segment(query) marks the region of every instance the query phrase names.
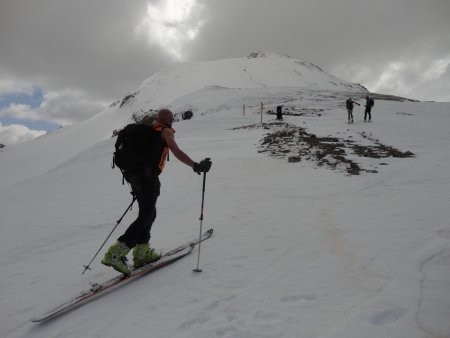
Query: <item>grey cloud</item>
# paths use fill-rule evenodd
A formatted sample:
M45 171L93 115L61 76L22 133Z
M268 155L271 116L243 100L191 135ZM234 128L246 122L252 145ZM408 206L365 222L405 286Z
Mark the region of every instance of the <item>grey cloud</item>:
M33 81L42 85L49 90L59 90L63 88L71 88L88 92L102 99L114 99L132 90L143 80L168 61L164 52L158 49L148 47L143 40L137 39L132 31L145 10L146 1L135 1L131 4L120 1L91 1L45 0L39 1L21 0L2 2L0 9L0 66L25 81Z
M256 49L269 49L285 54L302 58L317 64L328 71L349 80L361 82L366 85L377 82L377 78L392 62L402 59L409 62L410 72L406 70L401 74L405 79L409 76L413 80L422 81L420 71L426 72L426 67L418 71L414 65L424 59L431 62L450 54L450 21L447 17L450 13L450 1L431 1L407 0L387 1L352 0L342 1L329 0L309 1L268 1L264 0L230 1L208 1L210 17L199 37L190 47L190 57L194 59L203 59L210 60L226 56L231 57L238 57ZM408 95L402 88L391 86L378 88ZM398 86L405 82L399 79Z
M448 15L450 11L450 2L440 1L398 0L394 2L387 0L372 1L368 0L354 0L338 1L332 0L304 1L293 0L277 1L262 0L228 1L208 0L209 19L200 36L192 50L194 58L216 59L225 56L243 56L248 50L269 48L282 53L297 55L327 67L333 66L348 58L357 59L384 51L388 52L396 48L401 49L422 38L441 34L447 37L450 26Z

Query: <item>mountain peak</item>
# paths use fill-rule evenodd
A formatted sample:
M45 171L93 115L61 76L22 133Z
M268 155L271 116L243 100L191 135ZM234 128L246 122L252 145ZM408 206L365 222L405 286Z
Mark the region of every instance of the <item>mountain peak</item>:
M257 51L250 53L247 57L248 59L257 58L278 57L288 57L289 59L289 56L284 56L272 51Z
M138 106L152 108L154 109L161 106L166 106L178 98L206 87L215 86L230 88L244 88L293 87L320 90L351 92L367 92L362 86L345 81L325 72L319 67L311 63L285 55L281 55L272 51L256 51L243 58L224 59L215 61L195 62L181 62L170 65L159 71L143 82L137 90L139 93L133 100Z

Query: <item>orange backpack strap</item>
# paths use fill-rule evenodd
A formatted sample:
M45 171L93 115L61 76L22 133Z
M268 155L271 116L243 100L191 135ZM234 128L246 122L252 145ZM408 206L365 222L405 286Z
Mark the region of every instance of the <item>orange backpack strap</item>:
M152 126L153 129L157 131L161 132L165 129L167 128L171 129L175 134L175 130L169 126L165 124L159 122L155 122Z
M166 144L163 150L158 164L158 167L161 172L164 168L166 160L166 159L169 160L169 149ZM152 126L152 128L156 131L160 132L162 135L163 130L167 128L171 129L175 134L175 130L172 128L164 124L159 122L155 122Z

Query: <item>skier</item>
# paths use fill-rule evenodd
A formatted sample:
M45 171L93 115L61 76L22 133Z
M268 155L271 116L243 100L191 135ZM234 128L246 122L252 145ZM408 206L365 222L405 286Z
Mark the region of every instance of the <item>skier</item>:
M374 104L374 100L367 95L366 98L365 112L364 117L364 122L366 122L366 118L368 117L368 122L371 122L371 109L373 108Z
M353 119L353 105L356 104L359 106L360 106L360 104L352 100L352 98L350 98L346 100L346 107L348 111L348 122L349 124L354 122Z
M125 274L130 274L130 269L126 262L126 256L133 248L133 264L134 268L138 268L144 265L159 259L160 255L153 250L149 245L151 227L156 217L156 202L160 192L160 186L159 175L163 169L169 150L183 163L193 168L196 173L208 172L212 164L209 159L203 160L199 163L194 162L190 157L179 148L174 138L174 131L172 125L174 119L173 114L169 109L161 109L157 115L157 119L151 127L161 135L153 146L157 149L156 154L150 160L150 164L145 166L134 172L124 172L124 177L131 186L133 195L136 197L139 208L139 213L137 218L128 228L123 235L118 238L117 242L110 247L105 254L102 263L107 266L111 266L116 270Z
M276 119L279 120L283 120L282 110L282 106L277 106L277 110L276 117L277 115Z

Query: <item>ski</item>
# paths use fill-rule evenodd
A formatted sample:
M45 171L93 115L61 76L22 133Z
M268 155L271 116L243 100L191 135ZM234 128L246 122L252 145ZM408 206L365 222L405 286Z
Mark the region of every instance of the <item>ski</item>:
M102 283L93 283L90 289L82 292L79 296L73 298L65 302L51 310L39 316L34 317L30 320L36 323L51 319L85 304L94 299L108 292L118 288L149 273L168 265L188 255L200 241L203 241L211 237L213 233L213 229L210 229L203 233L200 240L198 239L190 241L164 253L159 260L134 270L128 275L123 274L112 278Z

